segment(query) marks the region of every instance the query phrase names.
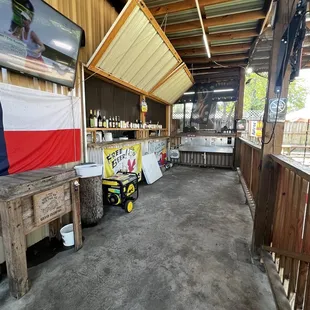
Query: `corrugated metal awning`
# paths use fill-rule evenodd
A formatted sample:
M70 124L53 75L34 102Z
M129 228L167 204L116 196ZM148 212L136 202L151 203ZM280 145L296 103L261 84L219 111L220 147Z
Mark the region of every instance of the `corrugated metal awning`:
M153 90L152 95L153 97L164 101L172 104L176 102L184 93L186 91L193 85L193 78L186 65L182 64L173 72L160 84Z
M130 0L126 5L88 63L88 68L94 72L145 95L151 95L152 91L158 85L178 67L182 62L180 57L152 15L142 1ZM175 103L170 100L166 101L162 99L163 103ZM171 89L172 93L175 90Z

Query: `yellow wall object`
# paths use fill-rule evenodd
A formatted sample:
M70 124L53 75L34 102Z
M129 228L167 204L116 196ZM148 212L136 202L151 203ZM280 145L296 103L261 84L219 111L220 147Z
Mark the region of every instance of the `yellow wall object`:
M136 145L120 148L110 149L104 149L104 177L106 178L110 177L114 175L119 171L128 172L136 172L139 176L139 180L141 179L142 165L142 155L141 144L136 144Z

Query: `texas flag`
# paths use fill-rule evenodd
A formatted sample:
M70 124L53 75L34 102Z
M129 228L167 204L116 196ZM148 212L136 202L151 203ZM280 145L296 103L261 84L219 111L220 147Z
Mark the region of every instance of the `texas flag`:
M81 156L81 108L79 98L54 94L6 84L0 82L0 176L32 170L79 161Z

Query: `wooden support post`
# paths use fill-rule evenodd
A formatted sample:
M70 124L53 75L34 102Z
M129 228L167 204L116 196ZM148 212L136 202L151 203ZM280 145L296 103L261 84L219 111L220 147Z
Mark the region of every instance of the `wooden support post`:
M172 109L171 105L167 105L166 108L166 124L167 132L167 136L170 136L171 134L171 127L172 113Z
M240 69L240 73L239 75L240 79L239 86L238 99L236 103L235 110L235 120L244 118L243 117L244 98L245 84L245 69L241 68ZM239 138L241 134L236 132L235 142L234 153L234 168L240 167L241 146L241 142L240 142Z
M54 238L61 240L61 236L60 232L61 226L61 220L62 219L58 218L53 221L49 223L49 239L50 241Z
M4 244L4 246L9 284L11 294L16 298L20 298L26 294L29 290L26 254L26 239L24 234L24 230L22 212L21 199L16 199L11 201L0 202L0 210L2 225L2 229Z
M279 122L275 123L267 123L268 113L268 105L269 99L277 98L275 90L277 66L278 58L282 36L290 21L292 15L289 11L296 8L296 0L280 0L278 3L278 13L275 22L275 28L273 32L273 44L269 68L268 89L264 115L263 138L264 142L262 146L261 157L261 168L259 184L258 201L255 214L253 236L253 249L257 254L263 244L270 245L272 224L275 204L275 199L276 191L274 175L274 164L269 155L272 154L281 154L284 128L284 123ZM283 81L283 85L281 94L281 98L286 98L288 94L289 78L289 70L286 70Z
M81 248L83 244L82 239L81 216L80 209L80 194L79 185L75 184L78 181L72 181L71 184L71 189L72 209L73 224L74 234L75 250L77 251Z

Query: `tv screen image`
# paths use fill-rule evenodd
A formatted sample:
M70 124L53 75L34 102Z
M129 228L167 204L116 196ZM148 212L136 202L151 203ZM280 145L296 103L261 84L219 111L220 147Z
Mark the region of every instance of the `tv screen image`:
M65 17L41 0L0 0L0 66L17 71L39 78L72 88L74 87L76 69L82 33L82 29L77 25Z

